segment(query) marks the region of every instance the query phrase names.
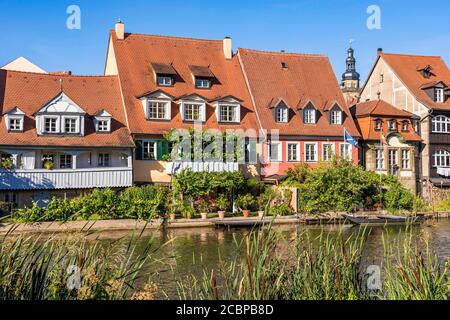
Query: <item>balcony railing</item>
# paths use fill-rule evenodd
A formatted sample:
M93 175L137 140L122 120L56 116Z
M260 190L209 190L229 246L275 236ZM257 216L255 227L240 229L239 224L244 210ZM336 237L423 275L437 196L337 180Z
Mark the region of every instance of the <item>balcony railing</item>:
M132 185L132 168L126 167L112 167L108 168L71 169L59 170L47 170L43 169L25 170L0 170L0 190L40 190L63 189L103 188L106 187L127 187Z
M166 168L166 174L175 174L183 170L190 170L194 172L235 172L239 171L239 162L222 162L216 161L218 162L169 162Z

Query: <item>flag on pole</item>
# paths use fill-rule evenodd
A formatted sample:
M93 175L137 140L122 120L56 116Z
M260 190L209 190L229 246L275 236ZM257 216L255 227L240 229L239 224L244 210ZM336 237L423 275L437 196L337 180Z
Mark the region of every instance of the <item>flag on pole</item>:
M354 146L354 147L358 147L358 143L357 140L350 135L344 127L344 141Z

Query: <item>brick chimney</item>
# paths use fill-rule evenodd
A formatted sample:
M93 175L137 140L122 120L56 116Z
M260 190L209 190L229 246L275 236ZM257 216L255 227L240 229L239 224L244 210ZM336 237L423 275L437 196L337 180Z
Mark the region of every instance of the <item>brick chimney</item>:
M232 52L232 39L228 36L223 39L223 49L225 57L227 60L231 60L232 58L233 53Z
M120 18L119 20L115 25L115 32L118 40L124 40L125 35L124 28L124 23L120 21Z
M383 49L382 48L378 48L377 51L377 55L379 56L383 53Z

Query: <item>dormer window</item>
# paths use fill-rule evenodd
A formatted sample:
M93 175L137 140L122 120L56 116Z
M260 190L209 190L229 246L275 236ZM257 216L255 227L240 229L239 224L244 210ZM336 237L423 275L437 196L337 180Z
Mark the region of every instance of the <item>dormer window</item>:
M377 131L381 131L382 129L382 121L380 119L376 119L375 122L375 130Z
M100 132L106 132L110 131L109 126L110 128L110 121L108 120L99 120L98 123L97 131Z
M160 75L158 75L157 78L157 85L160 86L172 86L173 84L173 80L172 76Z
M285 123L289 122L288 121L288 108L285 106L278 106L276 109L275 116L276 114L276 122Z
M214 100L210 100L209 103L215 108L215 112L216 118L218 122L231 123L239 123L241 120L241 104L242 100L233 96L227 95L228 96L223 96L215 98Z
M239 106L237 105L224 105L220 104L219 107L219 114L220 112L219 121L222 122L239 122L240 120L238 116L239 110Z
M196 103L192 103L188 102L190 103L184 103L184 120L189 121L203 121L203 104Z
M20 110L20 109L16 107L9 111L9 112L5 113L5 121L7 129L7 131L12 132L22 132L24 128L24 119L25 113Z
M97 132L105 133L106 132L110 132L111 130L111 123L112 117L110 113L109 113L105 110L101 110L95 114L94 122L95 126Z
M444 101L444 89L442 88L435 88L434 91L434 98L435 102L439 103L443 103Z
M335 109L331 111L330 120L331 120L331 124L340 125L342 124L342 111L337 109Z
M309 107L304 110L304 123L307 124L315 124L316 122L316 110L313 108Z
M57 133L58 131L58 118L52 117L45 117L44 120L44 132L47 133Z
M23 119L19 117L13 117L9 118L9 131L23 131Z
M150 100L148 103L148 119L153 120L161 120L168 119L169 110L168 112L169 105L169 101L154 101Z
M211 81L208 79L200 78L196 78L195 80L195 84L196 88L203 89L209 89L211 85Z
M79 118L75 117L64 117L64 132L67 133L78 133L79 124L78 123Z

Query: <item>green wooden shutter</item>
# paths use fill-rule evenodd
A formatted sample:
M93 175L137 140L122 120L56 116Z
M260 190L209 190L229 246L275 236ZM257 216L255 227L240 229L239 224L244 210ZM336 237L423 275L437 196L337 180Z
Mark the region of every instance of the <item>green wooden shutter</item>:
M143 152L143 145L142 140L137 140L135 141L136 145L135 154L135 159L138 160L142 160Z
M157 147L156 156L156 160L160 160L162 159L163 151L163 141L157 141Z
M162 154L164 155L168 155L169 153L169 142L165 140L162 143Z

